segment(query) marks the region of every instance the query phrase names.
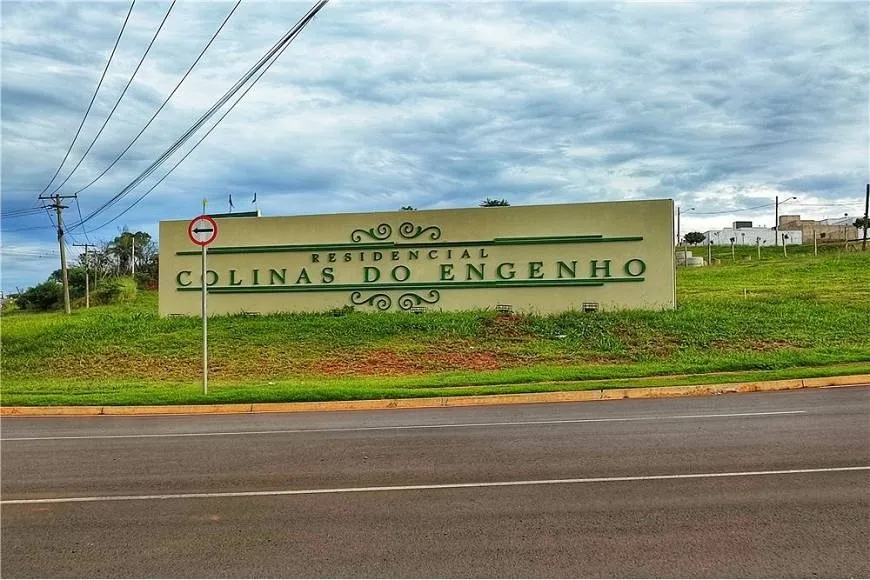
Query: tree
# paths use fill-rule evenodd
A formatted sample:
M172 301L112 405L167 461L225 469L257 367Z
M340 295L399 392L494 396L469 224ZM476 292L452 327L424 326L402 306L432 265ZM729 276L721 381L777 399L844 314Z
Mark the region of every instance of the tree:
M684 243L691 245L696 245L702 243L706 238L705 234L698 232L690 232L684 235Z
M402 206L401 209L403 211L415 211L418 209L414 207L409 205L410 206Z
M71 298L84 296L85 292L85 271L83 267L79 266L68 267L68 280ZM62 284L62 270L58 269L51 273L48 280L57 284Z
M869 218L860 217L855 220L854 225L855 228L861 229L865 227L865 223L869 227L870 227L870 223L868 223Z
M137 272L137 279L144 282L148 280L142 277L147 274L149 281L151 275L156 281L157 271L157 246L152 240L150 234L140 231L133 233L124 230L121 234L108 243L105 250L113 267L113 274L118 275L126 274L132 272L131 259L135 250L135 261Z
M81 252L78 259L80 267L85 268L91 277L93 282L95 282L102 278L115 274L117 268L112 257L109 252L109 248L110 242L97 242L94 247L88 249L88 252Z
M488 197L478 205L481 207L506 207L511 205L507 200L503 199L492 199Z
M39 310L47 310L59 307L63 299L63 294L61 285L56 281L51 279L28 289L24 292L20 293L16 301L20 308L24 309Z

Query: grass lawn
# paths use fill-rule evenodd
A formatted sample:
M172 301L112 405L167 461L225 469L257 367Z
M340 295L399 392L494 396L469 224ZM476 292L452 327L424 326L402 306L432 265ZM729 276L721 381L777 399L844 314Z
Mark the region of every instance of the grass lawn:
M80 310L72 314L11 312L0 319L0 402L4 405L70 404L158 404L204 402L258 402L429 396L496 393L789 378L870 372L870 254L826 249L814 257L810 248L790 248L787 259L775 248L765 248L760 262L753 248L738 250L732 262L730 247L714 251L720 260L714 267L679 269L677 310L662 312L633 311L565 314L554 316L498 316L493 312L440 313L294 314L255 317L229 316L210 319L210 394L206 397L199 392L201 329L198 318L158 318L156 292L141 292L134 303Z

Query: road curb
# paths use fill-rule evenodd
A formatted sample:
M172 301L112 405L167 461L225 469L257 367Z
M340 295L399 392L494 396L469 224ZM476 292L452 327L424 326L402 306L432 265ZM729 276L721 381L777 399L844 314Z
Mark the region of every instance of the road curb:
M698 396L814 388L851 386L870 383L870 374L830 377L700 385L654 387L638 387L498 395L462 395L443 397L319 402L140 406L58 406L36 407L8 406L0 407L0 416L127 416L260 413L408 409L494 405L594 401L609 400Z

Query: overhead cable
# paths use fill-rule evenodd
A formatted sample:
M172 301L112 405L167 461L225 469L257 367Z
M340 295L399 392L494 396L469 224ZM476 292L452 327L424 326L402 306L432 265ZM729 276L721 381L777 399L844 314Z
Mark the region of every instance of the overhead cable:
M38 197L41 198L50 187L54 180L60 172L72 149L91 110L94 102L111 63L114 55L130 17L136 0L132 0L131 4L115 43L101 75L100 79L73 139L70 144L64 157L50 181L40 193Z
M118 193L73 227L79 227L107 209L116 203L152 173L176 151L221 107L267 63L297 36L301 31L330 0L320 0L295 25L238 81L205 113L201 116L197 122L180 137L156 160Z
M8 210L0 213L0 218L5 219L11 219L15 218L26 217L38 214L42 212L42 208L25 208L21 209L13 210Z
M77 195L90 187L103 177L133 146L156 118L164 108L193 70L217 37L240 4L242 0L238 0L218 28L211 38L169 94L164 100L155 112L136 135L102 172L86 185L76 191L73 195Z
M90 234L107 226L127 213L147 196L175 170L214 130L256 84L260 79L278 59L284 51L289 45L289 43L284 46L266 66L261 70L253 81L207 131L166 173L145 192L124 210L106 222L99 226L90 230Z
M83 218L82 217L82 213L81 208L78 197L77 195L74 199L75 199L76 206L80 222ZM88 232L83 229L82 228L82 233L83 233L85 237L85 241L90 245L90 241L88 236Z
M133 81L150 51L174 7L177 0L173 0L159 25L146 49L122 91L118 97L104 122L77 163L63 181L53 190L52 195L58 192L68 181L80 166L99 138L115 112Z
M771 207L775 205L775 202L748 208L738 208L726 210L711 212L683 212L689 215L694 215L692 216L703 215L718 215L725 214L738 213L750 211L767 207ZM782 205L784 202L779 204Z

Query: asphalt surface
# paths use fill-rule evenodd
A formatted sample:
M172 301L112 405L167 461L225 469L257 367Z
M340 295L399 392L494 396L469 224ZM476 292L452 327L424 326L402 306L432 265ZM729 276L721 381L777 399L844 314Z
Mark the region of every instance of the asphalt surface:
M6 577L870 577L870 386L711 397L367 412L160 417L3 418L0 427L2 545L0 574Z

